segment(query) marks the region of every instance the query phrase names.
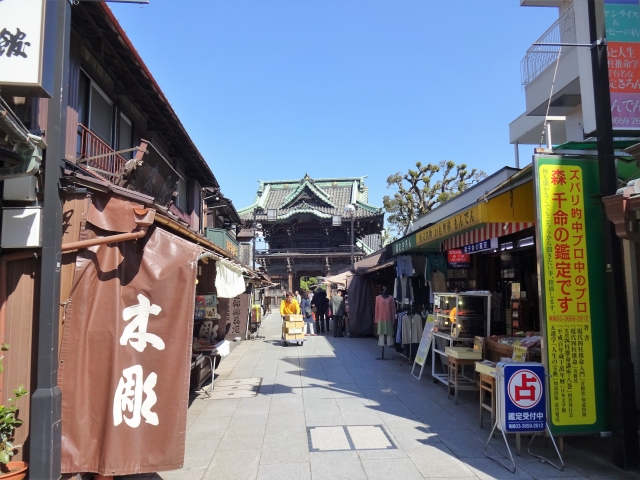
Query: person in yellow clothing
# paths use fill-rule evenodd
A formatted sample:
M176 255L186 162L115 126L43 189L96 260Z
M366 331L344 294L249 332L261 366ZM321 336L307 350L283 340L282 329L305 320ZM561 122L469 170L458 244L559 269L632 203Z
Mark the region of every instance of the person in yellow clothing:
M300 314L301 312L300 306L296 299L294 298L292 292L287 292L285 299L281 301L280 310L281 316L289 315L294 314Z

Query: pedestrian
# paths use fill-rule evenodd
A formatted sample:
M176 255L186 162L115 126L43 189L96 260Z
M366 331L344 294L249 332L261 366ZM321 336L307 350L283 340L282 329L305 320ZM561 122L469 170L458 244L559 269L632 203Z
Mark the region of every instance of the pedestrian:
M298 291L295 291L295 299L297 300L298 304L301 304L301 296Z
M327 296L326 292L321 288L317 288L312 300L312 305L316 310L316 333L325 333L325 322L326 324L326 330L329 331L328 319L326 315L328 304Z
M344 305L343 290L338 290L336 295L332 296L330 302L332 313L332 317L334 321L334 337L342 337L343 335L342 331L343 325L342 325L344 313Z
M280 313L284 320L284 315L299 315L301 311L300 306L296 299L294 298L292 292L286 292L285 299L281 301L280 308Z
M308 334L312 336L317 336L314 332L314 323L313 319L311 302L309 298L308 292L303 292L302 302L301 304L303 319L305 323L305 334L309 333Z

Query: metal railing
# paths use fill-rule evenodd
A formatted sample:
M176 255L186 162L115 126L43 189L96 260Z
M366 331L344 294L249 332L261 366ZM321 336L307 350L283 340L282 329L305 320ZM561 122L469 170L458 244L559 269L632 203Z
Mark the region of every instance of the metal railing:
M575 47L532 45L527 51L525 56L521 62L521 81L523 86L527 86L557 60L559 54L563 55ZM573 3L568 10L562 15L558 19L535 43L576 43L576 28L574 8Z
M78 123L78 156L77 161L85 164L100 175L110 177L116 177L119 173L127 160L122 156L118 154L105 142L83 125Z
M351 246L347 246L345 247L321 248L297 248L269 249L256 250L256 256L278 254L290 254L294 253L299 254L318 254L341 253L351 253ZM354 249L354 253L359 254L364 253L357 245Z

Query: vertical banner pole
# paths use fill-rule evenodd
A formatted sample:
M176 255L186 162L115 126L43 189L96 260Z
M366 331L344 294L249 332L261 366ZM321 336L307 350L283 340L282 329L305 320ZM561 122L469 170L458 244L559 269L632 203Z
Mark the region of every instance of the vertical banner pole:
M615 233L614 226L606 217L604 206L602 206L602 217L604 225L604 250L608 321L610 336L610 358L608 364L610 421L613 434L613 450L615 465L625 469L635 469L639 462L639 453L634 372L631 356L621 240ZM618 180L614 152L608 65L605 39L604 0L588 0L588 5L590 40L592 44L591 53L595 106L600 184L600 192L602 196L616 195Z

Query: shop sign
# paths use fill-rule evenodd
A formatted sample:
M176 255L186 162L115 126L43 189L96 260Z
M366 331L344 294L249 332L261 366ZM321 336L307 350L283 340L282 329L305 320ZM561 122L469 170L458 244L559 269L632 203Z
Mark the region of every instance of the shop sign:
M233 341L235 337L239 337L244 340L246 337L248 317L250 313L249 308L250 294L241 294L233 298L218 298L219 303L218 312L221 316L224 331L224 339Z
M546 429L545 369L542 364L532 362L520 363L500 363L498 365L499 416L500 426L503 431L509 433L541 432Z
M417 246L416 245L416 234L403 238L397 241L392 244L392 257Z
M100 245L78 252L73 284L66 309L66 321L60 352L59 382L63 390L61 434L62 438L61 473L90 472L119 476L181 468L184 463L185 426L187 422L189 379L197 260L201 248L160 228L150 229L143 242L122 242L116 245ZM94 196L84 236L101 232L114 233L128 228L124 220L140 205L112 197L103 205L95 205L99 196ZM113 230L91 230L96 223L113 225Z
M553 433L593 433L606 430L606 368L608 355L606 321L606 310L601 292L605 290L603 281L605 269L601 252L602 238L602 217L597 195L599 191L597 161L590 159L535 156L537 220L536 225L543 316L546 339L546 359L549 372L550 424Z
M42 67L45 14L46 0L0 0L0 86L5 87L15 93L27 92L31 90L39 90L42 86Z
M470 255L466 254L460 249L447 250L447 258L448 268L455 269L470 268Z
M640 20L640 0L607 0L604 4L610 94L613 130L640 130L640 31L638 27Z
M468 254L497 249L498 247L498 238L490 238L492 239L485 240L471 244L463 246L462 249L463 253Z
M420 246L440 240L468 230L478 226L486 222L485 215L485 204L477 204L465 211L455 215L430 227L422 230L416 233L416 246Z

